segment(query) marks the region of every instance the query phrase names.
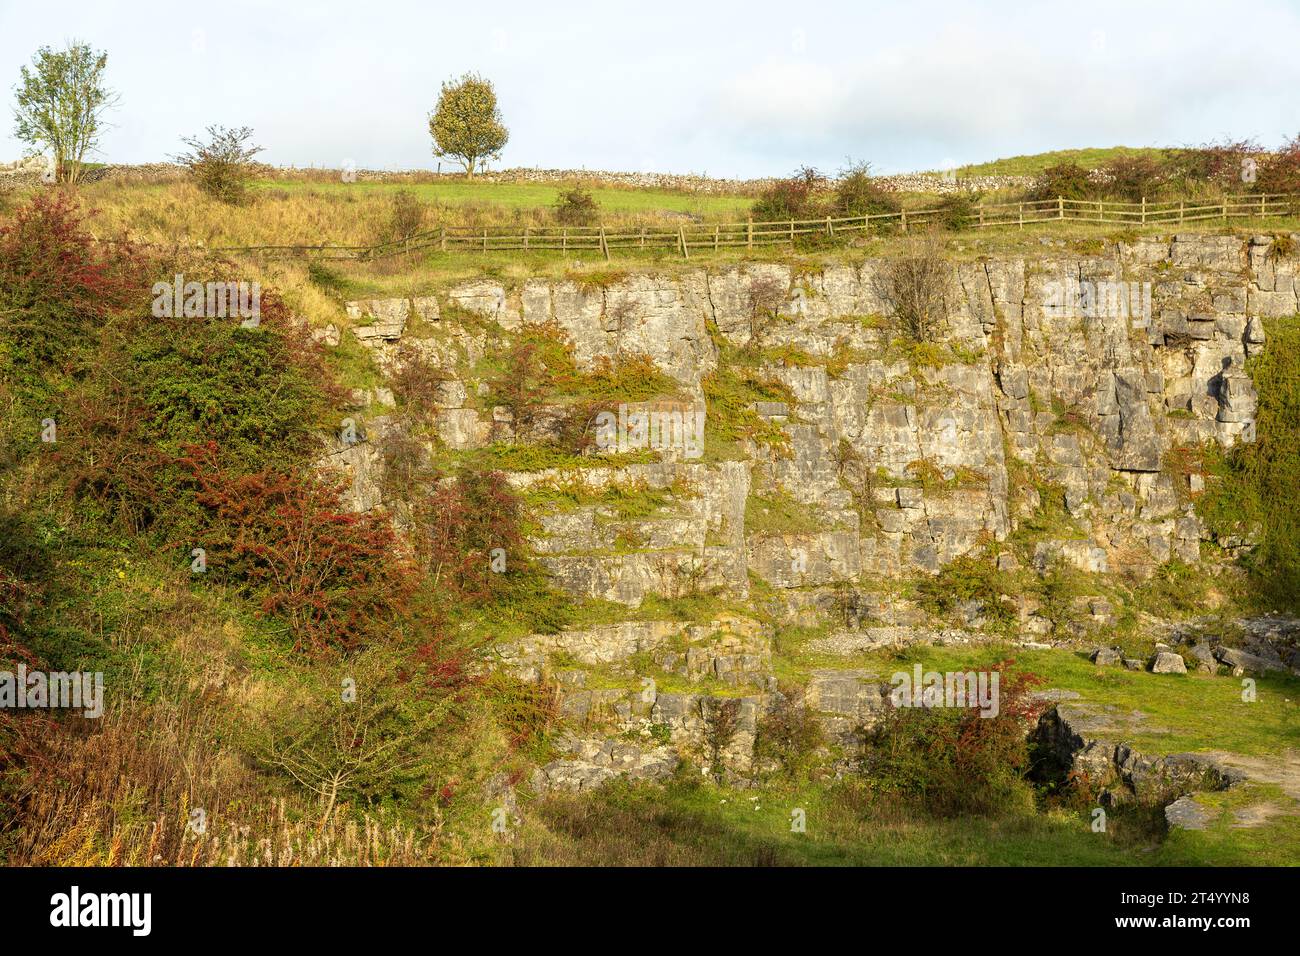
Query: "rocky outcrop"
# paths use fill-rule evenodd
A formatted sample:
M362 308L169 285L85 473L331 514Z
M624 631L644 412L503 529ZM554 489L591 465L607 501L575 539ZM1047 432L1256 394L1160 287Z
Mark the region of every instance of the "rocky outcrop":
M1134 750L1126 741L1136 732L1153 730L1142 711L1121 712L1118 708L1076 701L1059 703L1041 716L1035 736L1046 757L1053 759L1058 777L1072 774L1098 790L1104 805L1136 801L1148 804L1166 804L1192 792L1224 789L1246 779L1245 775L1215 754L1189 753L1149 756Z
M1188 648L1187 654L1200 662L1200 668L1212 673L1219 670L1220 665L1235 676L1263 676L1271 673L1300 675L1300 619L1286 616L1264 616L1239 620L1229 627L1216 619L1189 622L1171 629L1168 639L1172 644Z
M674 276L631 275L602 287L536 279L512 288L488 279L461 283L440 296L349 303L354 335L391 369L400 342L443 371L436 431L450 448L475 448L511 435L507 414L481 404L484 384L465 375L486 347L482 335L454 318L471 312L504 328L554 324L568 338L579 367L591 369L605 355L644 354L699 402L704 378L717 366L719 342L792 356L765 362L759 371L794 398L761 410L787 436L784 448L751 447L748 457L707 466L667 460L662 468L699 484L700 496L670 514L628 529L634 537L675 544L612 554L590 513L545 519L539 548L560 585L572 593L636 604L648 593L670 594L675 579L701 574L742 594L750 571L779 588L818 586L856 578L928 572L1007 537L1025 515L1044 505L1038 488L1013 488L1010 473L1031 466L1059 493L1078 537L1041 541L1035 563L1063 561L1093 574L1121 569L1116 564L1153 566L1174 557L1195 563L1207 533L1192 509L1193 488L1165 468L1170 448L1211 440L1226 444L1252 440L1256 396L1243 366L1247 355L1265 346L1268 317L1296 310L1295 263L1269 254L1263 239L1180 235L1119 244L1106 256L954 264L950 308L938 339L945 352L934 360L900 350L888 327L879 259L797 275L786 264L762 263ZM752 534L741 519L747 495L792 490L821 517L821 527L792 535ZM1145 287L1150 308L1072 308L1061 292L1084 284ZM774 288L786 297L778 318L759 322L755 311ZM862 462L872 487L855 489L845 476L845 456ZM635 483L647 477L640 466L613 470L591 480ZM520 484L556 478L528 475Z
M1267 346L1270 319L1297 311L1296 265L1263 237L1180 235L1118 243L1099 254L964 261L950 266L946 312L931 342L910 346L891 325L886 262L872 259L800 273L783 263L756 263L670 274L632 274L603 281L475 279L420 298L349 302L350 334L388 374L415 355L439 376L430 429L450 450L471 450L558 434L564 406L541 406L527 430L490 402L482 370L492 342L528 326L562 333L579 369L595 372L609 356L645 355L706 418L702 458L671 449L634 459L587 456L564 466L509 472L511 486L538 501L529 545L557 588L570 595L639 608L649 599L712 593L732 601L756 600L794 624L838 623L808 644L827 661L908 643L979 643L988 609L968 601L943 625L914 614L889 591L888 582L934 574L960 557L983 556L1004 572L1047 573L1059 565L1087 574L1145 574L1172 558L1196 564L1211 537L1195 510L1204 479L1171 468L1171 452L1180 446L1253 441L1257 401L1244 361ZM543 785L587 787L618 773L659 780L683 757L728 773L747 773L758 725L777 692L770 633L734 615L703 623L636 620L519 639L496 647L494 663L522 679L554 681L573 737L538 779ZM1213 772L1196 759L1147 762L1113 738L1084 734L1090 715L1061 705L1052 734L1071 764L1098 772L1124 793L1185 789ZM817 667L797 693L833 741L845 745L880 712L881 682L846 659L845 667ZM358 447L339 448L322 463L349 478L357 509L382 506L382 428L368 427ZM1256 643L1201 642L1185 656L1194 667L1254 673L1295 666L1289 650L1264 653ZM775 396L742 408L709 404L708 379L738 355ZM768 427L765 440L717 441L718 421L744 412ZM1024 638L1031 642L1054 628L1034 603L1011 601ZM1116 617L1104 598L1091 598L1078 636L1097 637ZM609 504L611 491L653 497L654 507L622 510ZM1152 662L1160 673L1185 672L1184 656L1167 650ZM1146 667L1104 647L1097 663Z

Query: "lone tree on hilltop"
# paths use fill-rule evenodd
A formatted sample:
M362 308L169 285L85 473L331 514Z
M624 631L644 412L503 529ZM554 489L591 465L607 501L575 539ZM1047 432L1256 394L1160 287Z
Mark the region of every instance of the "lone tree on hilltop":
M41 46L29 66L21 67L14 108L15 134L19 140L52 153L58 182L76 183L82 176L84 156L96 147L103 125L103 114L118 101L116 95L103 84L108 54L79 41L71 41L63 51Z
M466 73L460 79L443 82L436 110L429 116L429 128L434 141L434 154L439 157L450 157L464 165L468 179L472 178L477 167L486 160L498 158L508 139L508 130L503 124L494 88L491 82L476 74Z

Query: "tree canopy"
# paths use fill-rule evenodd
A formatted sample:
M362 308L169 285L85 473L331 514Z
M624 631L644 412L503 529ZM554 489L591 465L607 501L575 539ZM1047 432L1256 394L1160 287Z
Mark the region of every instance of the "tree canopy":
M21 67L14 114L16 122L15 134L18 140L52 152L58 181L75 183L82 176L85 155L96 146L103 127L103 115L118 99L104 84L107 54L79 41L71 41L64 50L55 50L47 45L39 48L30 66Z
M435 111L429 116L429 129L434 141L434 154L439 157L449 157L464 165L467 176L471 178L485 160L498 158L510 135L503 124L493 84L477 74L466 73L460 79L444 82Z

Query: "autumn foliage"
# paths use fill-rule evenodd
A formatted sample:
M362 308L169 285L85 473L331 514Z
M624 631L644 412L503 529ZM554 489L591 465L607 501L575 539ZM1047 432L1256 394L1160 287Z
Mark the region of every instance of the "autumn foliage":
M432 586L459 599L472 602L490 599L505 587L507 563L522 561L523 538L519 528L521 506L500 472L465 470L452 479L442 481L425 506L425 522L428 530L424 556ZM493 571L493 556L497 548L498 567L503 570Z
M982 716L977 707L899 707L891 709L869 735L872 746L863 769L870 784L882 792L913 801L931 815L938 817L1003 813L1020 801L1032 800L1022 777L1031 762L1026 733L1046 705L1033 695L1033 689L1045 682L1039 676L1014 669L1015 660L1004 660L987 669L1000 675L998 710L995 716Z
M270 469L247 474L232 474L220 467L215 443L190 447L181 462L196 482L198 502L206 509L211 521L203 540L209 569L220 577L238 582L257 596L263 613L284 619L297 647L319 653L331 650L351 650L380 635L403 610L414 588L410 567L401 556L394 533L385 517L345 511L336 489L300 474Z

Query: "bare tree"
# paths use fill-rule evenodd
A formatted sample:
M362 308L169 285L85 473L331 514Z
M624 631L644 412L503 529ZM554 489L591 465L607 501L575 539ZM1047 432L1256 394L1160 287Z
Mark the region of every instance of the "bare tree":
M789 294L786 284L772 276L758 276L751 281L749 292L750 303L751 335L746 348L756 348L760 340L778 321L782 307L786 304Z
M943 244L937 233L931 232L908 241L901 254L887 260L875 283L877 293L889 307L904 331L917 342L932 341L939 324L946 315L951 294L952 267L945 257Z
M699 707L704 726L704 741L708 750L714 776L720 783L725 774L725 752L730 745L739 727L740 707L740 700L735 698L702 697L699 701Z

